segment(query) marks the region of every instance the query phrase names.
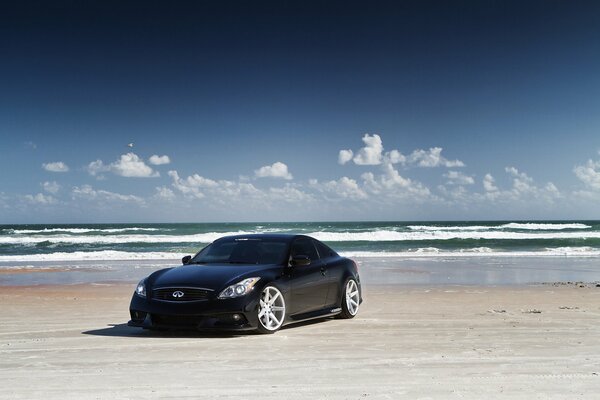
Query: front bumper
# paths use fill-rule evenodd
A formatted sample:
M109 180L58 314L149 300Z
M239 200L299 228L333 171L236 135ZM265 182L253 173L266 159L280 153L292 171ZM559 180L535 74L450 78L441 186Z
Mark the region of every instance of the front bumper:
M253 330L258 327L257 308L258 310L258 293L255 291L245 296L231 299L221 299L213 298L199 301L179 302L173 302L142 298L134 293L130 305L130 313L131 319L128 323L129 326L151 329L182 329L205 330L221 330L238 331Z

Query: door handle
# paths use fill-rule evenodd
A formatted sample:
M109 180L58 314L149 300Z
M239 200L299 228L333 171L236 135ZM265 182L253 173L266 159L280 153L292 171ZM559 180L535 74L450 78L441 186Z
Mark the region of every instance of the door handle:
M320 269L322 275L324 276L326 275L326 271L327 271L325 267L326 266L322 266Z

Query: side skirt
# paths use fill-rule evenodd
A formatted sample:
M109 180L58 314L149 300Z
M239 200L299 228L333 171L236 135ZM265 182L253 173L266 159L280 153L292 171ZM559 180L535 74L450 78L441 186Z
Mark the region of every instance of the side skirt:
M334 316L341 313L341 307L332 307L330 306L323 309L306 313L292 315L288 316L288 323L291 323L326 317Z

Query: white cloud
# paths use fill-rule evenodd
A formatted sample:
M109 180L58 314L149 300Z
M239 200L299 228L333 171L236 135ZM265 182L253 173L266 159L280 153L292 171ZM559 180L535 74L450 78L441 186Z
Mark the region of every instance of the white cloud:
M277 201L282 201L290 203L303 204L314 200L313 196L312 196L293 186L287 183L283 188L269 188L268 195L269 199Z
M338 159L338 163L342 165L343 165L352 160L353 155L353 151L349 149L347 150L340 150L339 152Z
M101 173L110 171L110 166L104 164L102 160L99 159L89 163L86 169L90 175L95 176L100 176Z
M53 196L49 195L44 195L43 193L39 193L35 195L25 195L25 199L29 202L33 204L47 205L56 204L57 202L55 198Z
M362 139L366 147L361 148L354 158L353 160L355 164L360 165L377 165L381 164L382 160L383 144L380 136L376 134L371 135L365 134Z
M381 137L376 134L371 135L365 134L362 139L365 146L359 150L357 154L352 158L353 154L353 150L340 150L338 157L338 163L343 165L352 159L353 162L358 165L379 165L387 163L430 168L435 167L445 167L449 168L464 167L465 165L461 160L449 160L441 155L443 149L440 147L434 147L427 150L418 149L413 151L408 157L404 155L398 150L392 150L385 153Z
M511 204L516 207L519 203L523 204L527 203L527 208L534 204L540 205L545 204L552 204L557 199L562 197L561 193L551 181L540 187L530 176L514 167L510 166L505 168L505 172L512 177L512 186L507 189L502 189L497 186L492 175L488 173L484 177L483 181L484 193L478 196L473 196L481 201L501 202L502 203Z
M425 167L429 168L442 166L443 167L453 168L458 167L464 167L465 165L462 161L458 160L449 160L442 156L441 153L443 149L440 147L433 147L426 151L421 149L413 151L408 158L408 163L416 165L420 167Z
M309 182L312 187L317 190L326 194L335 195L333 197L356 200L365 199L369 196L359 186L355 180L347 177L343 177L337 180L333 180L326 182L320 183L315 179L311 179Z
M593 162L590 158L585 165L576 166L573 170L577 178L590 188L594 190L600 190L600 161Z
M509 175L513 176L513 191L521 193L529 192L537 190L533 184L533 179L526 174L521 172L515 167L506 167L505 170Z
M474 179L470 176L464 174L458 171L453 171L451 170L444 174L443 176L448 179L447 184L450 185L470 185L474 184Z
M201 176L197 174L194 174L183 179L179 175L177 171L172 170L167 173L173 180L172 186L183 194L190 195L197 198L201 198L205 197L203 190L215 189L219 186L218 182ZM223 183L226 187L227 184Z
M288 180L294 179L292 175L288 170L287 165L281 162L276 162L271 165L264 166L254 171L256 177L260 178L267 177L278 178L282 178Z
M170 201L176 198L175 194L170 188L163 186L161 187L156 187L156 192L154 196L159 199L164 200Z
M108 165L104 164L102 160L99 159L90 163L86 168L90 175L102 178L101 172L111 172L117 175L124 177L147 178L158 177L160 176L159 172L155 171L147 165L144 162L139 156L131 152L126 154L121 155L118 160Z
M103 190L95 190L91 185L83 185L80 187L76 186L72 188L71 195L73 199L80 199L103 202L123 202L143 204L145 203L143 198L133 195L125 195Z
M148 160L150 164L155 165L165 165L171 163L170 158L166 155L160 156L156 155L152 155Z
M397 150L393 150L391 151L385 155L386 159L389 160L390 163L395 164L405 164L407 160L405 156Z
M484 190L487 192L496 192L499 190L497 186L495 186L495 180L492 175L488 173L484 176L483 183Z
M41 184L42 188L47 192L52 194L56 194L60 190L60 186L57 182L53 181L52 182L46 181Z
M135 153L130 152L126 154L121 155L120 159L111 165L111 170L116 174L125 177L136 177L141 178L156 177L160 176L158 172L153 171L153 169L145 164L143 160L138 157Z
M383 173L378 178L372 173L368 172L361 175L366 190L380 196L394 198L412 198L420 203L431 197L431 193L429 189L421 183L404 177L395 169L391 163L385 163L383 166Z
M45 163L41 165L46 171L53 172L67 172L69 171L69 167L63 162L62 161L58 161L58 162Z

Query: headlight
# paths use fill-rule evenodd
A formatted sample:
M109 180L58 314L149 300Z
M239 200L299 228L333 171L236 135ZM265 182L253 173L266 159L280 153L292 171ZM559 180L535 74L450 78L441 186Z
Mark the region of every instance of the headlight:
M255 277L251 278L248 278L226 288L222 291L218 297L221 299L229 298L233 298L243 296L249 293L253 290L254 285L259 281L260 277Z
M135 290L135 293L139 296L145 298L146 296L146 292L145 279L142 279L138 284Z

